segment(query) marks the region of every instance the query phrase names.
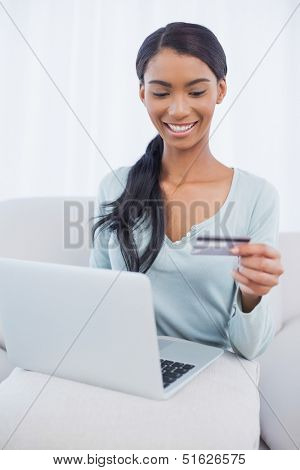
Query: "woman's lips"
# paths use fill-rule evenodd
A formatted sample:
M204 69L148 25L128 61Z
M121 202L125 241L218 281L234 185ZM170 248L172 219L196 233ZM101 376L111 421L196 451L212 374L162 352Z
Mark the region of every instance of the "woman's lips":
M191 133L197 125L199 121L196 121L191 128L185 131L172 131L170 127L164 122L163 123L166 128L171 135L174 136L179 137L183 137L188 135L191 134Z

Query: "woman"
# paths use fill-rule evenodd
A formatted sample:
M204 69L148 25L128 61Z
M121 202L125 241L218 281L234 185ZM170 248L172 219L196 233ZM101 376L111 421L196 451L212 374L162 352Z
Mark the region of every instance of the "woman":
M279 208L279 196L275 187L265 179L240 169L227 167L215 158L209 147L209 132L216 103L220 105L226 94L226 56L214 33L201 25L177 22L160 28L145 39L138 52L136 68L140 83L139 96L159 134L149 143L144 155L131 167L123 166L105 176L100 182L96 215L99 219L92 229L93 245L89 266L109 269L137 271L148 275L152 283L157 330L157 334L179 337L232 350L245 358L252 359L264 352L274 335L274 323L266 296L276 284L283 271L278 250ZM239 246L239 270L232 271L237 262L236 256L192 256L189 242L199 235L250 236L250 243ZM94 242L96 230L99 235Z

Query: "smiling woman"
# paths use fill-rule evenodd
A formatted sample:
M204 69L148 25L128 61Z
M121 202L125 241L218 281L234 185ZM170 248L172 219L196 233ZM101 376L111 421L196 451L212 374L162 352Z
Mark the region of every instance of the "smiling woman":
M221 103L226 94L226 76L227 70L225 53L215 35L204 26L179 22L159 29L146 38L138 51L136 66L139 83L139 96L159 134L148 144L145 154L131 167L122 167L110 173L100 182L96 215L99 219L93 227L92 238L100 231L90 258L90 265L94 267L141 272L148 275L152 282L155 315L158 335L178 337L235 351L250 360L264 351L274 335L274 326L266 295L274 285L278 285L278 277L283 273L278 249L279 205L278 191L266 180L237 168L228 168L213 156L209 147L209 132L216 105ZM193 256L188 241L200 234L214 236L222 234L229 237L246 236L250 238L249 246L241 246L239 271L235 271L237 260L235 256Z
M223 202L229 191L234 172L216 160L209 150L209 130L216 103L221 103L226 91L225 77L227 72L226 58L223 49L215 35L206 27L196 24L177 22L160 28L145 39L138 52L136 63L136 69L140 84L139 95L146 108L151 120L158 131L158 135L149 143L145 153L132 167L129 173L125 188L120 198L109 205L111 212L97 222L93 228L93 239L96 230L102 226L115 231L128 270L146 273L157 256L163 244L168 222L172 218L170 213L165 221L166 206L168 202L166 197L167 187L183 179L186 187L193 181L192 198L199 199L199 183L217 184L217 190ZM140 258L133 236L134 227L138 226L147 217L152 229L152 235L147 248ZM193 220L187 211L183 216L188 226L201 219ZM132 200L135 200L135 211L132 211ZM186 195L181 194L179 200L184 200ZM187 171L192 164L192 171ZM195 123L191 128L185 127Z

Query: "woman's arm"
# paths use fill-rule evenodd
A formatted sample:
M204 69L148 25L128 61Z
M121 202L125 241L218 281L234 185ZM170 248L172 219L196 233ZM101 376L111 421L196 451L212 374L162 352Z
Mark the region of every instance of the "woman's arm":
M283 272L280 260L280 254L278 250L280 204L278 191L272 184L265 180L263 187L257 198L249 226L248 235L251 239L250 244L239 245L241 260L240 267L241 271L233 275L237 283L237 287L231 317L229 323L229 337L233 350L247 359L253 359L263 352L274 337L275 331L275 324L272 313L269 309L269 298L268 294L273 286L278 284L278 278Z

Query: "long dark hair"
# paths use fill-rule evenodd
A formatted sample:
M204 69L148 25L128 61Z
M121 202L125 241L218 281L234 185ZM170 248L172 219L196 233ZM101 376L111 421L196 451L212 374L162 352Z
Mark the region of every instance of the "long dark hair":
M99 221L92 227L92 239L94 247L94 236L97 229L103 230L105 228L116 233L121 252L125 262L127 270L132 271L146 273L156 258L163 244L165 233L165 210L164 205L158 202L163 200L159 182L163 149L163 139L158 133L149 143L143 156L130 168L125 189L118 199L112 202L102 203L102 207L108 207L112 209L108 214L99 216ZM136 62L136 71L140 82L140 86L144 85L144 76L148 62L154 56L164 48L170 48L179 53L194 56L207 64L215 75L218 80L224 78L227 73L226 57L223 49L215 35L208 29L201 25L182 22L174 22L160 28L148 36L142 44L138 52ZM151 229L151 238L143 254L140 257L132 232L146 219ZM131 211L133 203L136 211Z

